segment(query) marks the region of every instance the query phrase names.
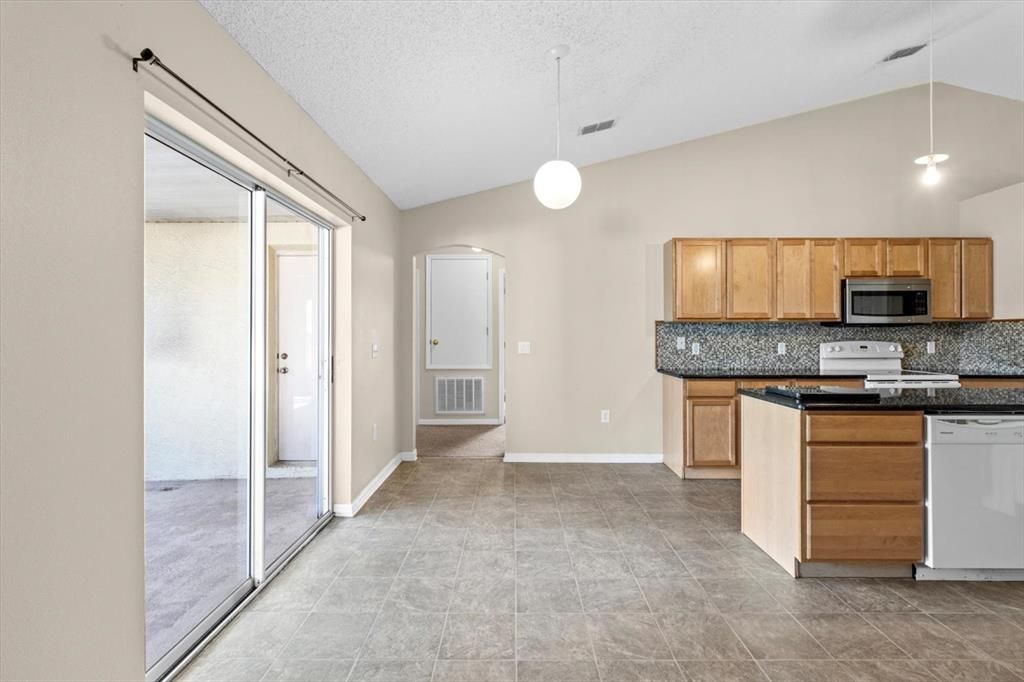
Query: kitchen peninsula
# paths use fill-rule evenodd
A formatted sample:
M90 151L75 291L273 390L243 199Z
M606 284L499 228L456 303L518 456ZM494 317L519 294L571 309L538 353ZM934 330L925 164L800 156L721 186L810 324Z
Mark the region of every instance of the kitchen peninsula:
M741 530L794 577L817 575L909 575L912 566L924 557L924 528L925 415L963 414L988 415L1024 414L1024 390L1017 388L905 389L880 397L877 402L853 403L829 393L829 389L804 389L784 395L763 389L739 389L742 413L741 448L745 456L741 486Z

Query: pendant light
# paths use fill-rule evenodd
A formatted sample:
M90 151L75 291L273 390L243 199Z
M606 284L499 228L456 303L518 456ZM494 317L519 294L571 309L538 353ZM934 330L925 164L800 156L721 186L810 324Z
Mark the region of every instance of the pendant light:
M541 204L550 209L559 210L567 207L574 203L580 193L582 184L580 173L573 164L560 158L560 60L569 53L569 47L565 45L557 45L547 52L556 61L556 148L555 159L545 163L538 169L533 182L535 195Z
M923 184L930 186L938 184L942 178L936 165L947 160L950 155L941 153L934 153L934 119L933 115L934 103L933 91L934 87L933 64L934 42L934 17L933 0L929 0L930 18L930 32L928 45L929 57L929 135L930 145L928 154L915 159L915 164L926 166L922 179Z

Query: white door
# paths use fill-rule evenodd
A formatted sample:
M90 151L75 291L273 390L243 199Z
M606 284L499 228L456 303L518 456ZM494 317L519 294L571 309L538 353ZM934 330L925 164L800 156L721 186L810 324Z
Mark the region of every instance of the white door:
M318 328L318 258L312 254L278 254L277 259L278 402L279 460L315 460L317 456L317 444Z
M490 256L431 256L426 257L426 273L427 369L489 369L491 365L489 317L490 313Z

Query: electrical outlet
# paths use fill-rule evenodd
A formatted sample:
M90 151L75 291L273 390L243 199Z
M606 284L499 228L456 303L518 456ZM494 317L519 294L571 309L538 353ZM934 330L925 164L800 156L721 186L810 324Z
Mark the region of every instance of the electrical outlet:
M785 355L787 352L787 344L784 342L779 342L777 345L777 355Z
M675 346L676 350L680 351L684 351L686 348L686 338L681 336L677 336L675 340Z
M378 424L374 423L373 425L372 423L372 440L377 442L379 434Z
M699 342L693 342L691 345L691 355L699 355L701 351L701 347Z
M930 354L934 354L936 351L936 342L934 341L928 341L927 344L927 353Z
M600 423L610 423L610 410L606 409L602 409L600 413Z
M527 341L519 341L518 344L518 354L531 354L531 342Z

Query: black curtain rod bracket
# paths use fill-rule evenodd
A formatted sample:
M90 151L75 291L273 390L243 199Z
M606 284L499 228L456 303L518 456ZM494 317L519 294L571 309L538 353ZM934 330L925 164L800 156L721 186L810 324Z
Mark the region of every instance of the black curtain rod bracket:
M288 177L299 176L344 208L350 215L361 221L366 221L366 217L302 170L274 148L211 100L162 62L151 49L145 48L140 53L138 57L132 58L132 70L137 72L140 63L159 68L217 112L278 158L286 167Z

